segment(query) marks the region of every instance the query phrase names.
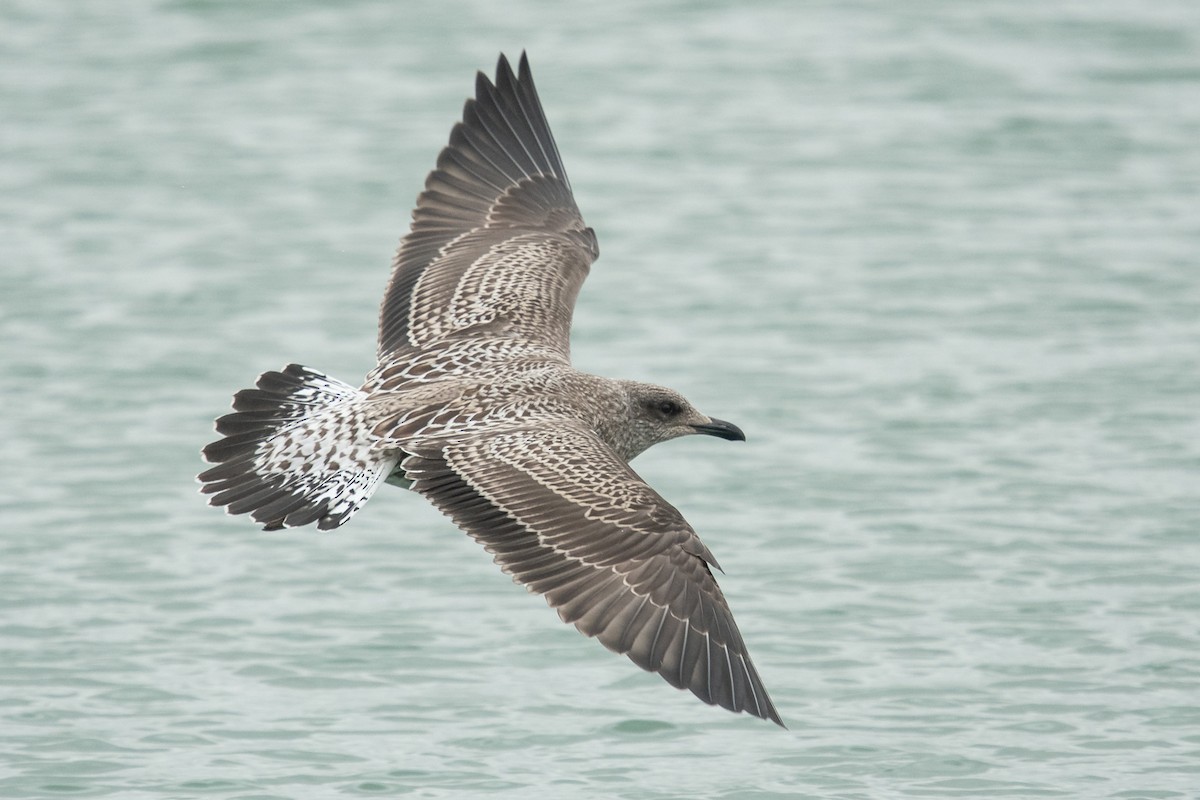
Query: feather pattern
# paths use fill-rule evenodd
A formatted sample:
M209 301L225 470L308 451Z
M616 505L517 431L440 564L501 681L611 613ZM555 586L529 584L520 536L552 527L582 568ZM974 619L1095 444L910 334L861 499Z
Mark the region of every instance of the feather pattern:
M454 127L413 213L412 229L400 244L381 310L378 354L381 367L409 360L413 352L432 347L470 329L499 322L530 344L566 361L569 356L569 329L576 295L598 253L594 233L584 225L523 55L516 76L506 58L500 57L495 84L479 72L475 98L465 102L462 121Z
M590 430L566 421L552 428L518 429L445 442L420 443L400 466L417 491L425 495L491 552L498 565L518 582L543 595L563 620L647 670L657 672L671 685L688 689L706 702L783 723L750 660L727 603L711 571L713 557L681 515ZM576 466L563 470L565 459Z

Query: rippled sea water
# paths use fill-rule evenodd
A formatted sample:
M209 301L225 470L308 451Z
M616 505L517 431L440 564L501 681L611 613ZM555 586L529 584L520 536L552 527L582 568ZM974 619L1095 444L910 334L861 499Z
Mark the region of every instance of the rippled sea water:
M315 798L357 795L593 798L1196 797L1200 790L1200 16L1191 2L752 3L446 4L172 2L50 3L16 0L0 7L0 438L0 796ZM192 481L214 417L260 372L296 360L355 382L372 366L376 307L413 201L479 70L526 47L580 203L603 251L579 302L573 348L581 369L666 383L749 433L747 445L697 439L665 444L635 466L685 513L726 568L723 584L762 675L791 730L705 706L576 634L417 496L386 488L341 532L264 532L205 507Z

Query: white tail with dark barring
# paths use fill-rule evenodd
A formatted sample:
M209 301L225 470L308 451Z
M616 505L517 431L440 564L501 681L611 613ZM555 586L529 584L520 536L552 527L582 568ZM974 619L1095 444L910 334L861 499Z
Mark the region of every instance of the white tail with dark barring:
M280 371L261 374L254 389L243 389L233 397L234 412L216 420L216 430L225 437L203 448L204 459L217 465L200 474L201 492L211 495L210 505L224 506L229 514L249 514L268 531L316 523L321 530L333 529L345 523L369 498L395 467L399 456L379 449L367 418L366 392L295 363Z

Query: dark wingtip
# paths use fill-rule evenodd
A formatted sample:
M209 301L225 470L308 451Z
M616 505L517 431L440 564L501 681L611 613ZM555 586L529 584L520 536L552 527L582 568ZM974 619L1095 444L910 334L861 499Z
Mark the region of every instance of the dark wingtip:
M510 79L516 79L510 63L505 53L500 53L497 61L496 70L496 80L498 84L504 75Z
M774 723L784 730L789 730L788 726L783 721L781 717L772 704L769 708L769 713L765 718Z
M475 100L487 96L494 87L492 82L488 75L481 70L476 72ZM473 100L467 99L467 109L473 105Z

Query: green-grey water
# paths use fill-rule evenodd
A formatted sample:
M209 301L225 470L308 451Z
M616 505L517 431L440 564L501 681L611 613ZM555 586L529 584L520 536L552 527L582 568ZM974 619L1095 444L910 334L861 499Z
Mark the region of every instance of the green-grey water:
M355 795L594 798L1197 797L1200 781L1200 15L1193 2L967 3L451 3L15 2L0 6L0 714L0 796L319 798ZM480 68L526 47L582 210L603 250L578 303L575 364L591 372L663 382L748 431L747 445L686 439L651 450L634 466L689 518L726 569L721 579L760 672L791 730L705 706L578 635L419 497L387 487L342 531L265 533L204 506L193 481L213 420L258 373L297 360L353 383L372 366L376 307L414 198Z

